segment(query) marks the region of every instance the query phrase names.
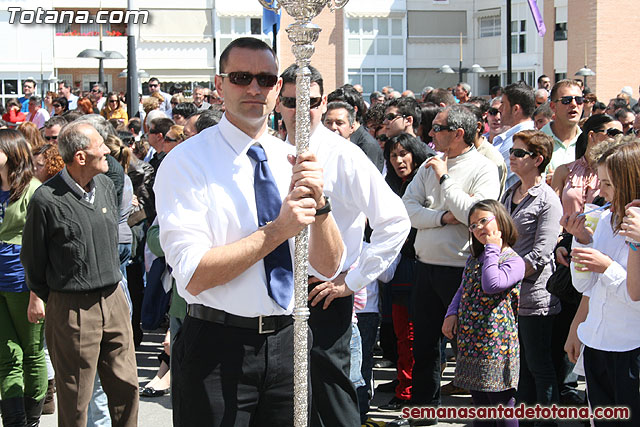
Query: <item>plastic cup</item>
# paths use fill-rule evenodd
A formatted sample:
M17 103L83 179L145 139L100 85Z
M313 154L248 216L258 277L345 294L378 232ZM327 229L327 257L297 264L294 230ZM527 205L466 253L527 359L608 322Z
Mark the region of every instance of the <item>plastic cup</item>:
M605 209L593 210L600 208L596 205L592 204L585 204L584 208L584 212L588 212L585 216L585 227L590 228L594 233L599 221ZM577 268L583 268L585 264L577 263L573 263L574 265L575 274L586 275L591 273L587 271L581 271Z
M626 242L634 245L635 248L638 249L640 248L640 242L639 242L628 236L625 239ZM640 216L640 207L637 207L633 206L628 208L628 210L630 210L634 212L634 216Z

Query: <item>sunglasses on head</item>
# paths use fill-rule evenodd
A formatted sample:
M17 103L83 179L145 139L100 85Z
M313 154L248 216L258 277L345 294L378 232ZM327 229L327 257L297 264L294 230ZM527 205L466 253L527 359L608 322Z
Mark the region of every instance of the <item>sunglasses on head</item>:
M252 82L255 77L259 86L262 87L267 88L275 86L278 80L278 76L273 74L266 73L252 74L248 72L231 72L229 73L221 73L219 74L222 78L227 77L232 84L242 86L248 86Z
M564 96L555 101L555 102L559 102L563 104L563 105L567 105L571 103L575 98L576 105L582 105L584 102L584 97L582 96Z
M614 137L618 135L623 134L624 132L618 129L614 128L610 128L605 130L604 129L594 130L595 133L606 133L606 135L610 137Z
M296 108L296 97L286 97L280 96L280 102L284 107L292 109ZM314 109L320 106L322 102L322 97L312 97L309 99L310 105L310 109Z
M528 155L530 156L534 156L535 154L533 152L518 148L510 148L509 150L509 154L512 155L517 158L522 158Z
M488 110L488 114L494 116L498 114L499 112L500 111L496 108L489 108Z
M453 131L457 129L451 126L447 125L432 124L432 130L434 133L438 133L444 131Z

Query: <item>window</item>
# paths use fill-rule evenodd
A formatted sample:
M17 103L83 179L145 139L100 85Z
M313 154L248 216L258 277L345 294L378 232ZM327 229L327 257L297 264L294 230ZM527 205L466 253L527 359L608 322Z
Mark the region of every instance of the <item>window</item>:
M479 38L501 36L501 20L500 16L490 16L488 17L484 17L479 19Z
M429 37L433 38L442 37L451 38L453 37L458 38L460 33L467 37L467 15L466 11L420 11L408 10L408 33L409 37Z
M348 77L349 83L353 85L360 84L363 86L363 94L367 95L376 90L380 90L385 86L392 86L395 90L404 91L405 83L404 77L406 71L402 68L350 68L348 71Z
M511 21L511 44L512 42L511 50L511 54L526 53L526 20L521 20L519 21Z
M95 23L96 17L95 15L91 15L89 21L90 23L80 25L80 31L81 35L99 35L101 24ZM110 24L102 24L103 35L106 35L107 31L111 31L111 27Z
M348 55L381 55L385 56L392 55L404 55L404 51L405 41L403 35L403 23L401 18L349 18L347 24L347 51Z
M264 41L270 46L272 45L272 38L262 33L262 22L261 18L249 17L233 17L221 16L219 19L219 33L220 47L219 52L221 52L230 44L233 39L243 36L256 36Z
M519 72L514 72L511 74L512 78L512 84L520 81L524 82L530 86L534 88L535 80L535 73L532 71L523 71ZM507 81L506 79L507 74L503 72L502 76L505 86Z
M563 23L556 23L555 26L554 37L554 41L558 41L567 40L567 23L565 22Z
M561 80L563 80L567 78L567 74L566 72L562 73L557 73L557 71L554 75L555 80L553 81L557 82Z

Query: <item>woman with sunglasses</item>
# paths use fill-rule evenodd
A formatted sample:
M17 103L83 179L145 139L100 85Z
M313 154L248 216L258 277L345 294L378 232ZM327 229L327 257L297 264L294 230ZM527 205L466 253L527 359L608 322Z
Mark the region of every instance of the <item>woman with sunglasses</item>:
M553 149L553 140L542 132L534 130L527 130L516 133L513 138L513 146L510 150L510 167L520 180L507 190L502 198L502 202L516 224L518 238L513 248L525 261L525 273L521 288L518 324L521 351L520 362L520 379L517 397L518 402L548 406L558 402L559 396L554 365L551 357L553 322L561 307L558 299L546 290L546 284L552 272L553 262L553 251L560 233L559 221L562 215L562 207L558 197L550 186L546 184L542 175L552 155Z
M107 96L107 100L100 114L108 120L113 119L123 119L125 126L128 121L128 115L126 111L119 98L118 93L114 92L109 92Z
M64 114L67 110L68 112L68 100L64 97L60 97L53 99L52 105L54 114L58 116Z

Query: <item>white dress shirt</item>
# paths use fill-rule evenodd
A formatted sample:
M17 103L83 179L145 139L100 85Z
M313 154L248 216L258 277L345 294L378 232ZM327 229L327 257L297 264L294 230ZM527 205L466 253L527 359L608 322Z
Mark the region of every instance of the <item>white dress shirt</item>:
M346 251L345 270L358 261L358 265L347 273L345 280L348 287L355 292L372 282L393 262L405 241L410 229L410 222L402 200L393 192L375 166L359 147L320 124L314 131L310 139L310 150L315 154L324 171L324 192L330 199L335 220L342 236ZM366 218L373 231L369 244L363 250L363 238Z
M172 267L178 291L188 304L201 304L241 316L254 317L261 315L291 314L294 304L292 299L285 311L268 295L264 263L262 259L228 283L203 291L196 297L185 290L204 254L214 247L220 247L243 239L256 231L258 226L254 187L255 162L246 155L249 146L259 143L265 151L269 165L282 199L287 196L293 168L287 158L287 154L294 154L294 147L265 132L255 141L228 121L225 114L219 124L205 130L174 148L164 159L158 171L154 187L160 230L160 241L168 264ZM309 265L309 272L325 280L332 279L321 276ZM292 237L289 242L293 264L294 245ZM334 276L342 270L341 263Z
M613 233L610 221L612 212L608 211L601 216L594 233L592 244L582 245L573 238L573 248L582 247L593 247L611 258L614 262L602 273L576 273L573 260L571 264L572 283L577 290L590 298L589 303L589 310L586 320L578 326L577 332L580 340L585 345L598 350L619 352L632 350L640 347L640 302L633 302L628 294L626 281L627 275L626 271L628 250L624 237Z

